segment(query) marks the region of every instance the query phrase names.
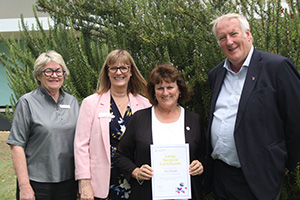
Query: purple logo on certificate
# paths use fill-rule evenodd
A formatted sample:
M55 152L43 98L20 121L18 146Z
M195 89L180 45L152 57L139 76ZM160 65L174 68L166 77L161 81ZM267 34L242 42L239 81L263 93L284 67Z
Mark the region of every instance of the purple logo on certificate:
M184 193L185 195L187 188L188 187L184 186L184 183L182 182L180 183L179 184L179 185L176 190L177 193Z

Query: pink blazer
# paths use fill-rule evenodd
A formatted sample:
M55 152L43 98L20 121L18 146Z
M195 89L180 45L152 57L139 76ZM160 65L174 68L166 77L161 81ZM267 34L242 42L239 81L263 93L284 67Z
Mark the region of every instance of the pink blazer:
M90 179L94 194L95 197L101 198L105 198L108 196L110 180L110 170L111 166L110 153L110 137L109 133L110 111L110 90L102 95L94 94L87 97L82 102L77 123L77 124L74 142L75 170L75 176L76 180L85 179ZM144 108L150 107L151 105L147 99L139 95L135 96L134 97L130 92L129 97L132 113Z

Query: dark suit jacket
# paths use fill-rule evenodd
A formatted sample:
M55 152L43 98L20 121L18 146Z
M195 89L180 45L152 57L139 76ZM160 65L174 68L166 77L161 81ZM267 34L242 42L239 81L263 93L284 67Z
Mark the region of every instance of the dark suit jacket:
M251 189L259 200L273 199L279 194L285 169L294 170L300 157L300 77L291 60L281 56L261 51L255 49L253 53L239 103L234 133L236 147L242 170ZM211 125L216 102L227 70L223 67L224 61L209 72L209 80L211 88L211 96L207 148L207 155L209 159L209 163L212 164L211 155L212 150L210 136ZM213 174L209 166L206 168L208 181L212 179Z
M116 154L116 163L131 185L131 195L130 199L135 200L152 200L152 196L151 181L146 181L140 186L135 179L131 177L132 171L137 167L139 167L144 164L151 166L150 151L150 144L153 144L152 135L151 108L147 108L136 112L131 118L124 134L119 144ZM190 127L190 129L185 128L185 135L186 143L189 143L190 153L190 161L196 160L203 161L204 153L204 147L203 142L204 135L202 131L201 119L198 114L185 110L185 127ZM201 176L192 176L191 178L192 194L192 199L197 200L203 199L202 198Z

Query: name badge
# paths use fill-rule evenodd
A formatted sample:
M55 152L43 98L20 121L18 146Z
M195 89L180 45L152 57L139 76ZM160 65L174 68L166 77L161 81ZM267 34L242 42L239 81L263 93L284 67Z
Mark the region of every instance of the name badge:
M66 105L60 104L59 106L61 107L59 108L68 109L70 108L70 105Z
M111 113L99 113L98 116L98 118L107 118L105 117L109 118L108 117L110 118L111 117Z

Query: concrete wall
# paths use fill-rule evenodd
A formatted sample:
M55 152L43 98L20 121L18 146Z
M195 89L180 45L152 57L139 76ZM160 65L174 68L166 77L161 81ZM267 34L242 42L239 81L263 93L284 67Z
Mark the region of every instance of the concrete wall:
M19 18L20 18L20 14L23 14L25 18L32 17L33 17L32 7L35 2L37 1L33 0L0 0L0 19ZM47 14L43 13L39 13L38 16L44 16L44 17L48 16Z

